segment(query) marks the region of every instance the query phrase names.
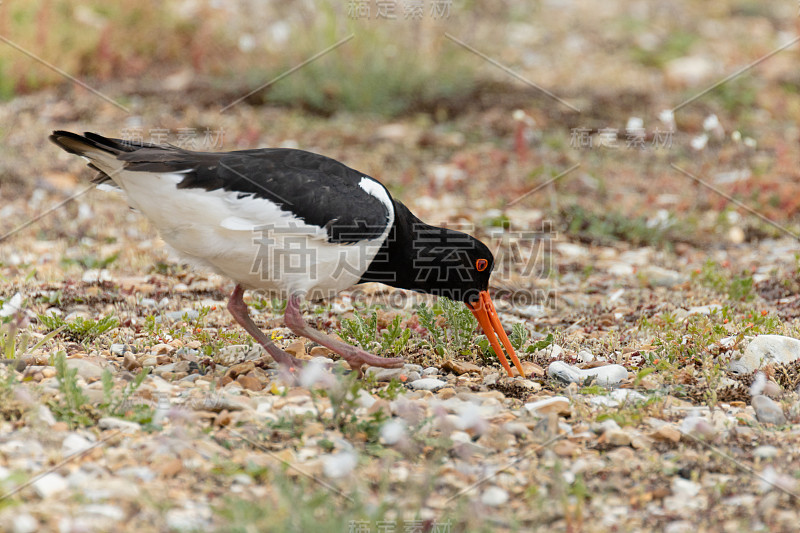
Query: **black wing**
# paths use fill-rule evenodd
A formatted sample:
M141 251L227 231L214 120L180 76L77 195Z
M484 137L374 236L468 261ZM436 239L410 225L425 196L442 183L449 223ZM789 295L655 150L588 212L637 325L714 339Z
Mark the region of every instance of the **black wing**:
M185 175L177 188L200 188L209 191L222 190L240 193L241 197L250 196L266 199L279 205L282 210L289 212L310 224L326 228L329 242L352 243L379 237L385 231L389 217L388 207L378 198L364 190L359 184L363 178L375 181L370 177L330 158L302 150L273 148L224 152L195 152L168 145L164 146L113 139L87 133L85 139L95 147L101 147L116 155L117 159L125 162L125 170L148 172L179 172ZM390 205L392 200L387 190Z

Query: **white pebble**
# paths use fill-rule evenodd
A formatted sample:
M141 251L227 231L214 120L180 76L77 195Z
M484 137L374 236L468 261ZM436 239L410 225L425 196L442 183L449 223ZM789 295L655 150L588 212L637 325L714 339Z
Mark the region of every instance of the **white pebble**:
M498 507L507 503L509 499L509 495L507 491L501 488L492 485L485 490L481 498L481 502L485 505L492 507Z

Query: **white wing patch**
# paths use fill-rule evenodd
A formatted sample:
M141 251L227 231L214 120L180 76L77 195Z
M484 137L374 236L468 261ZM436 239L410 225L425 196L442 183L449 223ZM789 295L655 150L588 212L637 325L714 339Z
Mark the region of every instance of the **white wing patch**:
M394 215L394 206L385 188L375 180L363 176L359 183L359 185L364 191L380 200L387 209L388 213L387 217L390 221L389 227L393 221Z

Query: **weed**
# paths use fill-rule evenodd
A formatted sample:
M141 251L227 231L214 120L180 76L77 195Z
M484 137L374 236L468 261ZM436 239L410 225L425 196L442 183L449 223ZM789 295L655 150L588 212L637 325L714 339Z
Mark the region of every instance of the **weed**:
M70 369L67 365L65 352L60 351L52 357L51 363L55 368L59 386L60 398L49 401L49 406L56 417L65 422L72 428L91 424L94 418L90 407L89 400L77 382L77 369Z
M447 353L466 355L471 352L470 347L476 342L475 331L477 321L467 307L462 304L446 298L439 298L430 309L423 303L418 306L416 310L421 325L427 330L429 337L428 345L439 355ZM442 326L438 325L439 316L444 319Z
M365 350L383 355L388 353L399 354L407 347L411 334L411 330L401 327L402 319L399 315L395 316L391 324L378 337L378 320L377 311L373 310L371 314L364 316L358 310L354 310L354 319L342 319L342 333L349 342L356 343Z
M118 251L109 256L100 258L93 255L87 255L77 258L62 258L61 261L62 266L66 267L72 265L78 265L86 269L105 269L118 259L119 255Z
M755 297L754 282L752 276L746 271L742 272L740 276L731 276L724 272L722 268L715 262L709 258L699 270L693 273L693 279L702 285L707 287L718 293L726 295L733 301L752 301Z
M106 415L115 417L132 418L139 422L144 418L152 419L152 407L142 404L137 404L131 405L130 400L131 396L135 393L145 380L149 373L149 369L143 368L136 376L133 381L127 383L117 398L113 397L113 377L110 371L105 370L102 375L103 396L104 400L100 407ZM132 412L134 416L131 417L131 407L134 408ZM150 412L148 418L146 410Z
M20 359L25 355L39 348L54 337L64 329L64 326L56 328L34 344L30 345L32 339L31 334L27 331L20 331L24 326L26 320L22 314L18 313L11 321L0 325L0 351L6 359Z
M67 322L61 317L54 315L38 315L39 320L42 325L49 330L63 330L63 336L72 341L82 343L92 340L105 333L117 327L119 322L116 318L111 315L106 316L96 321L79 317L75 318L72 322Z

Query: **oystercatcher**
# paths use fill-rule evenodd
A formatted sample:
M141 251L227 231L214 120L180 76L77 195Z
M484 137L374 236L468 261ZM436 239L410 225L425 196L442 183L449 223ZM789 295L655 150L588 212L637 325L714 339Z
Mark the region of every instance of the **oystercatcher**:
M333 159L302 150L274 148L221 152L195 152L176 147L108 138L92 133L79 134L55 130L49 139L68 152L82 156L97 173L94 182L123 190L130 205L145 215L156 227L165 241L191 263L207 267L237 283L227 306L234 318L278 362L293 368L303 364L271 341L252 321L242 297L245 289L259 289L272 296L287 300L284 318L286 325L294 332L334 351L360 372L363 366L400 367L404 359L379 357L328 336L308 325L301 316L300 301L327 298L354 284L377 281L394 287L433 294L464 302L474 314L509 376L512 372L497 338L502 342L521 376L525 374L497 315L488 291L494 256L482 242L463 233L423 223L389 193L380 182Z

